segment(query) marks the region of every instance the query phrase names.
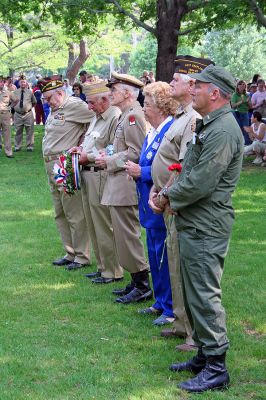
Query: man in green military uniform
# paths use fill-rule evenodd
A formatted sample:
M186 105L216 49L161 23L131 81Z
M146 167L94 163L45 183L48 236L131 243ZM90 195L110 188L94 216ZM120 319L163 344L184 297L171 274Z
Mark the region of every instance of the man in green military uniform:
M186 153L181 174L171 187L162 189L162 195L169 198L171 208L176 214L176 223L179 234L181 271L183 284L185 305L193 330L193 338L199 348L197 355L187 362L170 365L170 370L175 371L191 371L199 375L194 378L180 384L179 387L190 392L201 392L211 389L219 389L229 386L229 376L225 364L225 356L229 343L226 333L225 313L221 303L221 281L225 257L228 249L230 235L234 218L231 197L238 181L242 165L243 147L243 139L241 131L232 114L230 106L230 99L235 87L235 80L229 72L218 66L210 65L200 73L191 75L196 81L192 91L193 107L203 118L197 125L195 133Z

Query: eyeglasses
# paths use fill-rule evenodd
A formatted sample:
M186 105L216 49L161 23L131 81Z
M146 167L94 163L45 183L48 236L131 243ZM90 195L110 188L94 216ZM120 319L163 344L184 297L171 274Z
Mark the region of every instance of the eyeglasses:
M49 103L50 102L53 95L52 93L50 96L45 96L47 97L42 96L42 98L41 98L43 102L45 102Z

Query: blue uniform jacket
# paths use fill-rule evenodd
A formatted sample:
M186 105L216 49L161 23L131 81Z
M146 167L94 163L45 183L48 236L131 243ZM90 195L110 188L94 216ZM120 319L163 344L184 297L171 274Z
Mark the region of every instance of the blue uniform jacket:
M139 202L139 211L140 221L141 225L145 228L156 229L165 229L164 219L162 215L154 214L148 204L150 190L153 184L151 173L151 166L157 151L159 147L163 137L174 121L174 117L170 121L165 124L161 130L155 137L147 148L147 136L146 136L142 149L140 156L139 164L141 168L141 176L137 180L137 190Z

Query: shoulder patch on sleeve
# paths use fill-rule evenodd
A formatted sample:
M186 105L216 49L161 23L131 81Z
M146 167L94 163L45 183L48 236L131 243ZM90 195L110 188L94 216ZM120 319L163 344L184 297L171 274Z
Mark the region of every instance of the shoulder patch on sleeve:
M132 125L136 125L136 119L134 115L130 115L132 116L129 116L129 125L131 126Z

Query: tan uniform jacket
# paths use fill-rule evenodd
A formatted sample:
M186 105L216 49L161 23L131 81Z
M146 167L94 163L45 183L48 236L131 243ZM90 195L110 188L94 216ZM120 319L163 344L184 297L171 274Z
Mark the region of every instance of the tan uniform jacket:
M10 111L10 103L17 100L17 96L13 95L15 94L9 91L5 88L2 89L4 90L0 90L0 112Z
M23 104L23 108L20 108L20 101L22 88L21 90L20 88L13 91L14 95L19 99L19 101L15 106L14 108L17 113L23 114L28 113L37 102L37 101L34 95L30 89L24 89Z
M87 125L95 115L93 111L89 110L87 104L83 101L75 97L69 97L67 96L63 104L58 110L50 112L45 127L45 135L43 139L43 156L52 155L56 155L73 147L78 145L79 140L84 133Z
M98 150L106 148L106 146L113 143L114 139L114 134L118 123L118 119L121 114L121 112L119 108L111 106L103 113L96 117L95 115L91 122L90 126L85 135L84 140L82 144L83 149L86 151L89 165L94 165L95 156L92 151L93 147L94 147Z
M127 174L124 169L118 165L129 160L138 163L140 154L145 137L146 131L146 125L143 111L138 102L134 102L132 106L123 111L120 117L118 125L116 129L114 143L113 143L115 155L107 157L107 169L108 175L102 199L102 205L121 206L129 206L138 204L135 181L132 179L127 179Z
M171 164L176 163L183 159L187 149L187 144L191 141L193 132L196 126L196 118L201 118L197 112L192 107L192 102L184 108L179 108L177 111L176 118L174 122L166 133L158 150L152 164L152 176L154 184L157 190L159 190L166 185L171 173L168 168Z

